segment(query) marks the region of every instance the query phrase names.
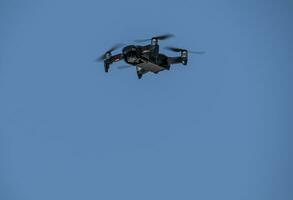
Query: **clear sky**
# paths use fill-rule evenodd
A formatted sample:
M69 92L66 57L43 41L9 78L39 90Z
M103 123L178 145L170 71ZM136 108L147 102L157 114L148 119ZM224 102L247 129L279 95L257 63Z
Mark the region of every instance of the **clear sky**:
M0 200L7 200L98 200L196 200L293 200L292 187L292 128L293 110L292 106L293 28L293 2L288 0L276 1L255 0L239 1L226 0L144 1L84 0L80 1L58 0L0 0ZM188 66L178 65L157 75L148 73L139 81L134 69L117 70L117 63L105 75L102 64L93 61L108 48L118 42L130 43L134 40L172 32L176 37L160 43L195 50L205 50L206 55L191 55ZM163 50L168 55L177 55Z

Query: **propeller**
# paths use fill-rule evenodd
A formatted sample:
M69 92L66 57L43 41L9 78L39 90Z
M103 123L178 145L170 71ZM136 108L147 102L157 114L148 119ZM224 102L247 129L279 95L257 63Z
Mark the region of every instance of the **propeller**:
M124 66L119 66L117 67L119 70L131 68L133 66L129 65L122 65Z
M174 37L174 35L172 34L165 34L163 35L155 36L149 39L142 39L136 40L134 41L138 43L145 42L149 41L153 39L161 40L165 40L169 38Z
M173 47L166 47L164 48L171 51L178 52L187 51L189 53L199 54L203 54L206 52L202 51L191 51L184 49Z
M125 45L121 43L120 43L118 44L117 44L113 46L107 51L102 55L96 59L98 60L96 61L102 61L106 59L107 58L107 54L111 54L111 52Z

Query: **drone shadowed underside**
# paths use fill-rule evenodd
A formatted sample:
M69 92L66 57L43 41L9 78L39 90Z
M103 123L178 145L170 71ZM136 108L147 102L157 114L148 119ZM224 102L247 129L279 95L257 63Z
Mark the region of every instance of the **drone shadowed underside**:
M136 43L150 42L150 44L144 45L132 45L124 46L123 44L119 44L115 45L98 58L97 61L104 61L104 68L105 72L108 72L111 64L119 61L123 60L129 65L125 66L121 66L117 68L124 69L130 67L135 67L137 74L138 78L141 79L143 75L149 72L152 72L156 74L164 70L169 70L172 64L180 64L187 65L188 57L188 53L201 54L205 52L197 51L191 51L184 49L173 47L165 47L165 49L175 52L180 53L180 55L176 57L170 57L160 53L159 48L158 40L165 40L174 36L171 34L164 34L166 35L155 36L149 39L135 40ZM111 55L113 51L123 47L122 52L114 55Z

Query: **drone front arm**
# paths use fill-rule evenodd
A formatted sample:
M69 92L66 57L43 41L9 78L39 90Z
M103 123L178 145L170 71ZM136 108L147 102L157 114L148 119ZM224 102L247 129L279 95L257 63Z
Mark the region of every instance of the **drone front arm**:
M173 64L182 63L182 57L168 57L168 62L169 64Z
M121 52L120 54L114 55L109 58L110 63L117 62L123 59L123 55Z
M105 72L108 72L110 65L111 64L114 62L117 62L123 59L123 55L121 52L120 54L114 55L105 60L104 61L104 66Z
M184 65L188 64L187 63L187 57L183 57L181 56L179 57L168 57L167 61L168 59L168 64L177 64L182 63Z

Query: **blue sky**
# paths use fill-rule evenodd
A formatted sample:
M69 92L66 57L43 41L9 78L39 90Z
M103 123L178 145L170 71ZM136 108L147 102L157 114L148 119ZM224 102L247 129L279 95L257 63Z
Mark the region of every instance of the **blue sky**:
M176 1L111 1L85 1L2 0L0 6L0 199L42 200L61 199L101 199L108 200L125 199L129 200L196 199L207 200L222 199L229 200L292 199L292 158L288 156L292 149L292 98L293 34L292 15L293 3L289 1L263 1L259 0L237 1L226 0ZM170 45L195 50L205 50L206 55L192 55L187 66L178 65L157 75L149 74L138 80L134 69L119 70L113 65L108 75L104 73L102 63L94 63L95 58L116 42L133 43L133 40L171 32L177 37L159 43L163 46ZM177 54L161 50L169 55Z

